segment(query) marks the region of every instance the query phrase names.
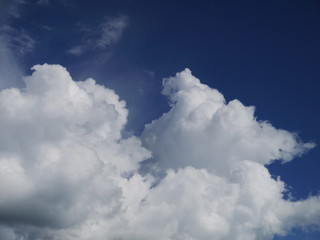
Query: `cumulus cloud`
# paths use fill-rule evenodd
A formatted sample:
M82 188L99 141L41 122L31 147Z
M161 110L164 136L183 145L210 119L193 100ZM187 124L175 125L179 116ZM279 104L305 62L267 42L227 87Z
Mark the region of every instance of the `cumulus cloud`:
M83 82L74 82L68 73L63 67L56 65L33 66L34 73L30 76L25 78L26 88L22 90L14 88L2 90L0 96L0 108L2 113L0 123L1 132L0 147L0 176L1 180L0 215L0 222L21 226L28 224L34 227L42 226L52 228L71 226L97 212L107 217L120 206L121 189L120 182L126 179L120 176L130 173L134 174L139 162L150 156L149 152L141 146L140 141L135 137L121 139L121 131L126 121L128 112L123 101L111 90L95 84L95 80L89 79Z
M192 76L191 71L187 69L174 77L163 79L164 88L162 93L170 99L171 110L158 119L147 125L143 135L144 142L153 153L162 167L176 169L190 165L195 167L208 169L216 174L226 175L231 168L242 161L247 160L264 164L268 164L275 160L290 161L294 157L301 154L314 146L314 143L302 143L296 135L283 130L276 129L269 123L265 121L256 121L254 114L254 106L244 106L238 99L226 103L222 94L218 91L200 83L199 79Z
M5 89L0 92L0 238L7 240L21 239L26 240L44 239L61 240L144 239L167 240L192 240L196 239L239 240L271 239L275 235L285 235L292 227L302 227L320 224L320 200L318 196L301 201L285 200L283 196L287 190L284 181L272 178L265 165L277 160L290 161L315 145L311 143L303 143L291 132L275 129L270 123L255 121L253 107L245 107L237 100L226 103L221 93L202 84L187 69L173 77L165 79L163 92L170 100L171 110L147 125L141 138L133 136L126 138L121 135L127 121L128 110L114 91L97 84L91 79L76 83L62 65L34 65L32 75L24 78L25 88L21 89L15 88ZM160 178L150 172L141 173L140 169L150 157L157 168L166 173Z
M85 33L81 41L81 43L69 49L68 52L69 53L76 56L79 56L86 52L96 50L104 50L112 46L119 41L122 35L124 30L127 26L128 19L124 15L119 17L108 18L102 23L101 23L98 30L94 30L87 28L84 29Z

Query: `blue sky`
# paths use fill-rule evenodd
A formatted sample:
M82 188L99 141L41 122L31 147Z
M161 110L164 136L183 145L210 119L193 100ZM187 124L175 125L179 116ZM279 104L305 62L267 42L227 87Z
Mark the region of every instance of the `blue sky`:
M113 90L125 101L129 114L124 134L140 136L146 124L159 117L170 109L166 98L161 94L162 80L188 68L192 71L192 75L200 79L201 83L219 90L228 102L237 98L246 106L256 106L255 116L257 120L267 120L276 128L283 129L297 134L302 142L320 143L319 111L320 47L320 3L314 0L300 1L234 1L146 1L140 0L96 1L51 0L25 1L0 1L1 38L0 75L1 89L12 87L24 88L24 84L20 77L33 73L30 69L34 64L59 64L66 67L74 80L83 81L90 77L95 79L97 83ZM302 200L319 194L320 182L318 173L320 154L319 147L315 147L305 154L298 156L292 161L284 164L279 161L266 165L273 177L281 176L281 180L289 186L293 199ZM315 240L320 238L319 231L302 231L297 229L285 237L275 237L274 239L305 239ZM150 151L154 151L151 146L146 146Z

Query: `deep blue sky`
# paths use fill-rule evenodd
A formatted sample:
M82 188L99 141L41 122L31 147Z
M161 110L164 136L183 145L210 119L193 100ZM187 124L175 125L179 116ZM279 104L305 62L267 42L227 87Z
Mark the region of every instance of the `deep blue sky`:
M130 0L98 1L73 1L61 0L52 2L48 5L37 6L34 1L27 1L19 7L20 17L8 17L7 0L2 3L2 22L18 29L24 29L35 41L35 49L22 56L15 57L27 75L32 65L40 63L56 63L67 67L75 80L82 80L88 77L93 77L100 83L115 90L127 102L130 112L128 130L138 134L143 128L144 124L154 119L168 109L166 101L160 94L162 78L170 76L187 67L204 83L221 91L228 101L237 98L246 105L255 105L257 119L267 120L277 127L298 133L302 140L320 143L319 111L320 107L319 95L320 89L320 2L315 0L301 0L239 1L235 0L225 1L148 1ZM299 199L304 198L311 194L319 194L320 180L318 174L320 163L320 151L318 146L307 154L285 165L275 164L270 166L271 174L278 175L293 188L293 196ZM78 57L70 55L65 51L78 42L82 33L76 30L80 25L94 29L104 17L127 16L128 25L118 43L104 51L92 51ZM320 239L320 235L316 233L304 234L297 232L288 237L278 239Z

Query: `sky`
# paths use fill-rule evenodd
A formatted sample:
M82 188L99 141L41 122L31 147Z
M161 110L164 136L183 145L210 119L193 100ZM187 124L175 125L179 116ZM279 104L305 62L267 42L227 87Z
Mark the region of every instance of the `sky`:
M218 1L76 0L0 0L0 239L9 240L121 240L147 239L164 240L320 240L320 180L318 172L320 165L319 91L320 67L320 2L315 0Z

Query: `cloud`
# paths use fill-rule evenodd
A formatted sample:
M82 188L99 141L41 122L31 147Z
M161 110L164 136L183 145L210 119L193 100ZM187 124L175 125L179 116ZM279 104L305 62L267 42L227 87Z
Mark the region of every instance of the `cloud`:
M1 7L0 13L4 15L0 16L0 17L9 18L13 17L14 18L18 18L21 16L20 13L20 9L21 5L26 4L26 1L24 0L13 0L9 1L1 1L0 5ZM2 10L4 11L1 11Z
M36 45L36 42L34 38L24 29L17 29L8 24L8 20L6 24L5 22L0 28L1 34L0 33L1 43L1 48L5 48L5 46L8 50L6 51L12 51L16 56L21 58L22 57L29 53L32 53Z
M38 0L37 3L38 5L42 6L46 6L50 5L50 1L48 0Z
M285 200L286 184L278 178L272 178L265 165L275 160L290 161L315 145L311 143L303 143L292 133L276 129L269 123L255 121L253 107L245 107L237 100L226 103L221 93L202 84L187 70L164 80L164 94L170 99L171 109L146 127L141 137L145 148L138 137L124 138L122 133L129 115L124 103L114 91L97 84L91 79L76 83L62 65L34 65L32 75L24 78L26 87L0 90L0 238L7 240L20 239L24 240L47 239L58 240L125 239L186 240L200 239L235 240L271 239L275 234L284 235L294 227L320 226L320 200L318 196L301 201ZM140 169L151 156L155 165L165 173L161 179L146 170L143 175Z
M16 31L16 32L12 38L10 39L10 43L12 48L18 55L19 56L24 56L25 54L33 52L34 48L35 48L36 42L30 35L23 30L19 30L21 31Z
M28 4L23 0L13 0L11 1L1 1L0 6L0 19L1 23L0 28L0 89L13 86L19 86L23 75L22 65L21 61L23 57L27 54L32 53L36 45L35 39L31 36L29 32L22 28L14 28L12 23L21 17L20 10L23 5Z
M0 76L0 89L6 88L14 86L21 86L21 77L23 76L23 72L22 65L21 61L26 54L33 52L36 42L27 32L22 29L18 30L4 23L0 28Z
M1 61L0 68L0 89L6 88L14 86L19 86L21 81L21 77L23 76L22 71L17 62L15 55L12 51L8 46L8 44L4 36L0 36L0 63Z
M119 182L127 180L121 175L137 170L139 162L150 156L149 152L141 146L140 141L134 137L126 139L121 138L121 131L126 121L127 115L125 104L113 91L95 84L94 80L90 79L83 82L74 82L68 73L63 67L56 65L33 66L34 73L30 76L25 78L26 87L23 91L15 88L2 90L0 96L1 119L0 124L1 131L0 144L0 176L1 180L0 215L0 222L19 226L30 225L36 228L42 227L57 228L71 226L95 214L108 217L120 204L121 189Z
M17 1L5 1L0 3L1 7L0 8L5 12L2 14L0 13L1 22L0 31L0 89L6 88L14 86L20 86L21 80L23 73L20 60L24 57L25 54L32 52L36 44L35 40L23 29L16 29L12 27L10 23L13 18L20 18L19 10L18 12L20 6L26 2L19 0Z
M161 167L177 169L191 165L200 168L205 168L216 174L228 174L232 167L244 160L248 160L262 164L268 164L276 160L289 161L313 147L314 143L302 143L296 135L283 130L276 129L269 123L265 121L256 121L254 114L254 106L245 107L239 100L234 100L227 103L220 92L203 84L191 74L190 70L186 69L175 76L164 80L163 94L169 98L171 106L171 110L163 115L158 119L147 125L143 134L144 142L153 153Z
M69 49L67 52L75 56L79 56L89 51L100 50L105 50L113 45L118 42L122 35L124 30L128 24L128 19L124 16L119 16L121 17L108 18L102 23L100 25L98 30L94 30L86 28L84 36L81 41L81 43Z

